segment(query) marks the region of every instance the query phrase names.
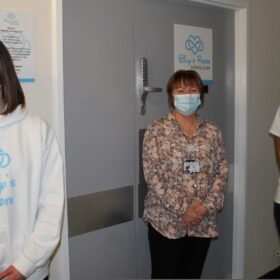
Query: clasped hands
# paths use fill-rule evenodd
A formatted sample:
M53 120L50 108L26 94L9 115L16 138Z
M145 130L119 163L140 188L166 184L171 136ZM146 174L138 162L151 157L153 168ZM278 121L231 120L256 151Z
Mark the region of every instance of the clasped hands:
M182 217L182 223L184 227L188 228L193 227L198 225L208 213L208 210L203 204L200 200L196 200L191 203L183 214Z

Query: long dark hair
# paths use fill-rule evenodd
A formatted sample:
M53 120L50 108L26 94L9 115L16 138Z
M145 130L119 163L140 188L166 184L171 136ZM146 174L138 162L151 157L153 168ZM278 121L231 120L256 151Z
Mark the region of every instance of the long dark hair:
M2 97L7 107L4 113L2 114L6 115L14 111L20 103L24 108L26 103L24 94L16 73L14 65L10 54L8 50L4 44L0 40L0 82L2 93Z

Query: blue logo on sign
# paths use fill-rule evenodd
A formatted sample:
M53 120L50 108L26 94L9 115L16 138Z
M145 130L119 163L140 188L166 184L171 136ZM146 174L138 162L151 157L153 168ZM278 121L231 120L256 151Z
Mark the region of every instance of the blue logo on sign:
M195 55L199 52L203 51L204 47L204 43L203 42L199 36L190 35L186 41L185 44L186 49L189 51L190 51Z
M13 25L18 25L19 23L19 22L16 17L16 14L12 12L8 12L10 13L7 13L5 19L4 17L4 22L8 22L6 23Z
M11 162L11 159L8 153L5 153L1 148L0 151L0 169L3 168L7 167Z
M11 13L13 12L7 14L7 18L10 20L15 20L16 18L16 17L15 13Z

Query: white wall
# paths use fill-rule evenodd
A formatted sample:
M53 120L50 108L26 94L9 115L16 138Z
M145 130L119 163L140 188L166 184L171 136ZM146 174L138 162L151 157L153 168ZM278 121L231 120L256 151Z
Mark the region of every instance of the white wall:
M52 98L52 69L51 36L51 1L23 0L13 0L9 1L5 0L0 0L0 9L3 10L28 11L34 13L35 23L35 30L34 34L35 40L35 75L36 83L23 83L22 85L26 96L28 109L33 112L39 115L46 120L52 125L54 121L53 117Z
M245 271L245 278L257 278L280 264L280 259L274 256L274 252L279 246L276 230L273 219L272 202L278 175L273 148L273 141L268 135L268 131L280 100L280 57L279 53L280 47L279 16L280 0L247 0L249 7L249 83L248 106L248 129L247 178L246 213ZM51 38L51 1L25 0L0 0L1 10L9 9L27 11L33 11L35 15L36 75L36 83L23 85L30 111L37 113L54 126L52 91Z
M63 97L61 93L63 89L62 73L58 71L63 67L58 63L62 62L62 56L60 58L61 38L59 38L62 19L60 18L61 0L50 0L46 1L30 0L0 0L0 10L24 11L31 12L34 16L35 72L35 83L21 83L26 97L28 111L38 115L44 119L54 128L61 146L62 153L64 156L64 138L63 115ZM65 218L64 223L63 238L61 246L54 259L51 266L51 279L58 280L58 279L65 280L69 279L68 241L67 219Z
M249 8L249 81L248 108L248 141L247 164L247 180L246 213L245 264L245 278L256 278L280 265L280 258L274 257L274 252L279 246L276 230L273 219L273 198L278 176L273 147L273 142L268 133L272 121L277 107L280 102L280 34L279 30L280 26L280 20L279 16L280 4L280 0L248 0Z

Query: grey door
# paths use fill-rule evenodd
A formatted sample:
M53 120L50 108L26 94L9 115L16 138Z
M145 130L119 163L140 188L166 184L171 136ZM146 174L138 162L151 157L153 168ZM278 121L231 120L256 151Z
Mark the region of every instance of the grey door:
M138 246L138 277L143 278L150 277L150 261L147 236L147 228L141 219L143 208L143 200L146 190L145 182L141 168L141 148L144 131L148 123L155 118L168 113L167 96L165 89L168 78L174 71L174 24L188 25L209 28L213 29L213 85L210 85L206 97L205 104L200 114L210 120L214 121L222 129L230 163L233 164L234 130L234 77L232 76L234 68L234 14L223 9L211 8L200 5L195 5L188 1L148 0L135 0L135 54L136 68L139 56L147 58L148 64L148 74L149 86L161 87L164 91L160 92L149 93L146 102L146 112L144 116L139 113L140 101L136 93L136 109L135 113L136 127L138 156L137 160L138 188L137 198L139 213L136 228ZM232 191L233 182L230 182L229 190L226 195L225 208L219 217L220 237L212 242L206 263L203 276L207 278L220 278L230 277L231 271L232 249Z
M65 94L66 173L69 214L69 231L70 269L71 279L85 279L136 278L136 252L134 210L135 163L134 114L134 93L133 0L96 0L92 1L84 0L63 0L64 68Z
M151 120L168 112L165 88L166 81L173 71L173 23L213 28L214 41L214 84L210 87L206 102L201 114L214 121L220 126L224 134L229 160L233 164L234 95L233 90L234 76L232 78L234 57L233 26L233 14L220 9L194 5L188 1L160 0L63 0L63 17L65 113L66 159L66 177L68 201L70 262L71 279L148 278L150 274L150 259L147 239L146 226L142 221L143 199L145 192L145 186L141 172L140 154L143 131ZM226 207L220 217L221 237L212 244L205 270L205 276L224 276L231 271L232 195L229 191L227 195ZM136 61L140 56L148 58L149 70L149 85L163 88L163 92L148 94L145 115L139 115L139 100L135 90L135 75Z

